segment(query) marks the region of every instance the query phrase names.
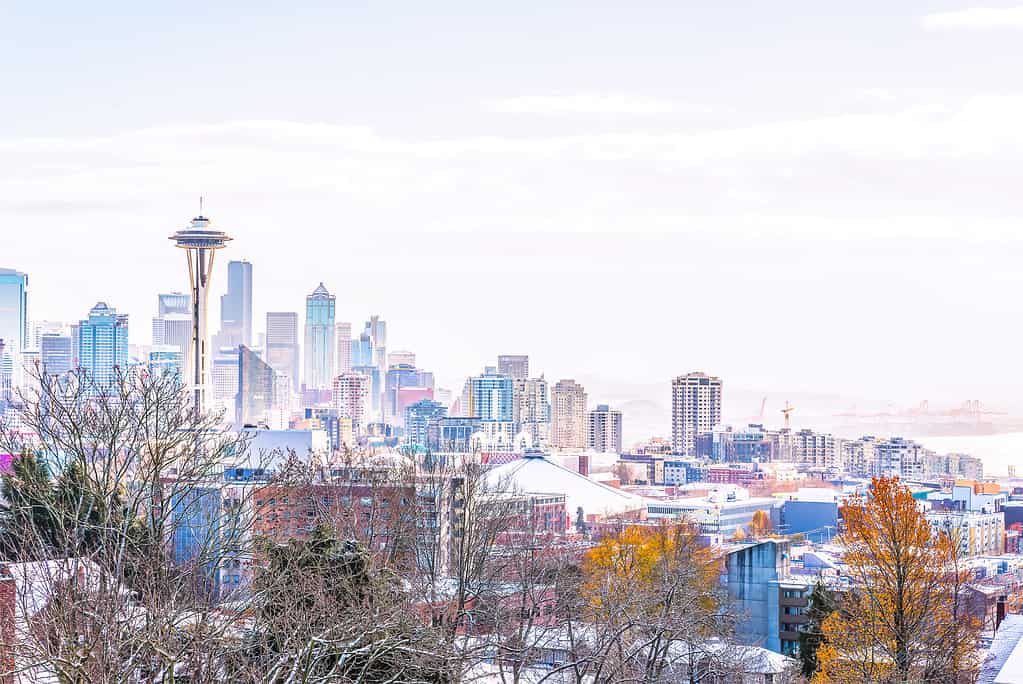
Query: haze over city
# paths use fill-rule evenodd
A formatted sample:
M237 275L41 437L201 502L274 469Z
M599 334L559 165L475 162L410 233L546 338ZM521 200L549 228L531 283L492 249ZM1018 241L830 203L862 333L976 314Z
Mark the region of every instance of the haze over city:
M785 9L736 3L609 6L562 4L497 12L467 3L357 7L177 3L159 10L122 3L5 6L0 31L3 97L0 112L0 217L8 227L3 263L32 273L31 310L52 319L76 320L101 298L128 314L143 337L156 293L184 288L179 260L165 238L188 222L204 194L207 214L234 237L229 256L254 263L256 320L267 310L296 310L321 280L337 295L338 320L359 321L378 311L391 322L391 349L412 348L452 388L498 353L530 353L533 367L556 377L587 377L608 385L664 383L680 372L703 369L751 391L750 414L761 392L811 392L909 403L974 400L1016 410L1023 368L1018 359L1023 279L1015 175L1023 148L1019 7L977 9L949 2L868 3L843 8L796 2ZM217 276L213 297L227 284Z

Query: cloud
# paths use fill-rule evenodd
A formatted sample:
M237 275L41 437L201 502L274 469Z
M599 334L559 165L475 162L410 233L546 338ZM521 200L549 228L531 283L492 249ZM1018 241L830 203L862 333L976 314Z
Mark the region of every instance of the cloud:
M656 115L678 113L708 113L712 110L707 107L663 99L634 95L608 93L547 96L524 96L486 101L483 107L489 111L500 113L562 116L567 115L588 114L611 115Z
M926 29L949 29L954 28L977 29L1004 28L1023 28L1023 6L996 8L978 7L948 12L931 14L923 17L922 24Z

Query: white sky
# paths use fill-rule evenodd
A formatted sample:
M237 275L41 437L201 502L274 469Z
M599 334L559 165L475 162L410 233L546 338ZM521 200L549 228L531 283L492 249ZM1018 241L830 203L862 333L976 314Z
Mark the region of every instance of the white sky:
M547 377L599 377L611 382L657 383L696 368L722 375L728 386L892 398L1017 403L1023 376L1019 355L1023 302L1020 165L1023 160L1023 6L904 1L849 3L515 3L498 12L488 3L316 3L170 3L158 10L135 3L0 3L0 265L30 272L32 318L77 320L99 299L131 314L133 342L147 343L157 292L185 288L184 259L165 238L195 214L198 194L206 195L209 216L234 237L215 279L224 286L226 257L253 261L258 330L265 310L296 310L321 279L338 298L338 317L359 326L373 312L388 320L391 348L408 348L450 388L502 353L527 353Z

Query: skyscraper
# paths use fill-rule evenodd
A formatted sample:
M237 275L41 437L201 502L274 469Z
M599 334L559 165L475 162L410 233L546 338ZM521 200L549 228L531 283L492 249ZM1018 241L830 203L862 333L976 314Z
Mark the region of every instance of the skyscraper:
M528 355L500 355L498 358L498 372L518 381L529 377L529 359Z
M473 377L470 382L470 402L469 415L484 421L513 422L513 383L511 378L498 373L495 367L486 367L482 375Z
M252 264L247 261L229 261L228 266L228 285L227 292L221 296L221 316L220 331L216 348L243 344L252 347Z
M209 219L200 215L192 220L189 226L171 236L177 247L185 250L188 266L192 315L191 365L189 381L193 388L193 403L196 414L203 411L206 390L209 336L207 330L208 293L211 282L215 252L224 247L231 238L224 232L213 230Z
M605 452L622 453L622 415L621 411L610 409L608 405L598 405L596 409L589 413L588 446L599 452Z
M557 382L552 391L551 445L560 448L586 448L588 436L587 405L587 396L584 388L572 379L564 379Z
M335 369L335 373L340 374L351 371L352 365L352 354L351 323L347 322L338 322L336 325L337 360Z
M0 269L0 339L4 340L6 353L11 354L13 359L29 346L28 329L27 298L28 292L28 275L11 269Z
M550 437L550 431L551 411L548 386L543 376L539 378L513 379L513 418L518 432L523 432L529 435L535 447L540 447L546 445Z
M358 435L363 434L366 425L370 386L370 378L360 373L351 372L341 374L334 379L332 385L332 400L339 417L351 419L353 434Z
M268 425L273 421L276 373L272 367L261 359L253 350L242 344L238 348L238 389L236 397L236 419L239 425L257 425L261 423Z
M182 353L182 380L186 382L192 377L193 347L192 343L193 323L192 313L179 311L176 307L165 311L152 320L152 345L157 346L172 346L178 348ZM160 295L159 310L164 310L163 299L164 295Z
M70 371L73 365L72 339L70 335L46 333L41 335L39 345L42 370L49 375L61 375Z
M81 367L101 390L109 387L117 378L117 369L125 369L128 362L128 316L120 314L103 302L98 302L90 311L87 319L80 321L78 328L78 356Z
M721 422L722 383L720 378L707 375L701 372L694 372L674 378L672 385L672 445L674 453L685 456L694 456L696 451L696 440L699 435L709 433Z
M432 446L429 437L432 423L434 426L438 420L447 416L447 407L438 402L430 399L423 399L408 406L405 410L405 425L406 441L409 445L427 448Z
M218 349L211 363L211 383L212 399L209 403L209 409L215 412L224 411L222 422L230 424L236 422L237 395L239 383L239 346Z
M268 312L266 320L266 360L276 371L286 374L290 380L292 389L297 392L300 387L298 329L298 314L294 312Z
M329 293L322 282L318 286L306 299L305 344L305 371L304 384L307 389L320 390L331 389L334 374L336 352L335 329L335 297Z

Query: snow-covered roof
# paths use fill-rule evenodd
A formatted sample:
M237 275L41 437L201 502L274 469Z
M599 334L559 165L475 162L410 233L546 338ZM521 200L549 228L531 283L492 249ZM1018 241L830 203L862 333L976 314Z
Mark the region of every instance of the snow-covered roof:
M566 500L566 509L569 515L574 516L578 508L582 508L585 515L612 515L645 510L646 500L638 496L597 482L539 456L528 456L494 468L488 474L488 483L493 487L531 493L536 492L565 494Z
M1023 681L1023 646L1021 642L1023 638L1023 616L1010 614L1005 617L996 633L982 666L978 680L978 684L1017 684Z

